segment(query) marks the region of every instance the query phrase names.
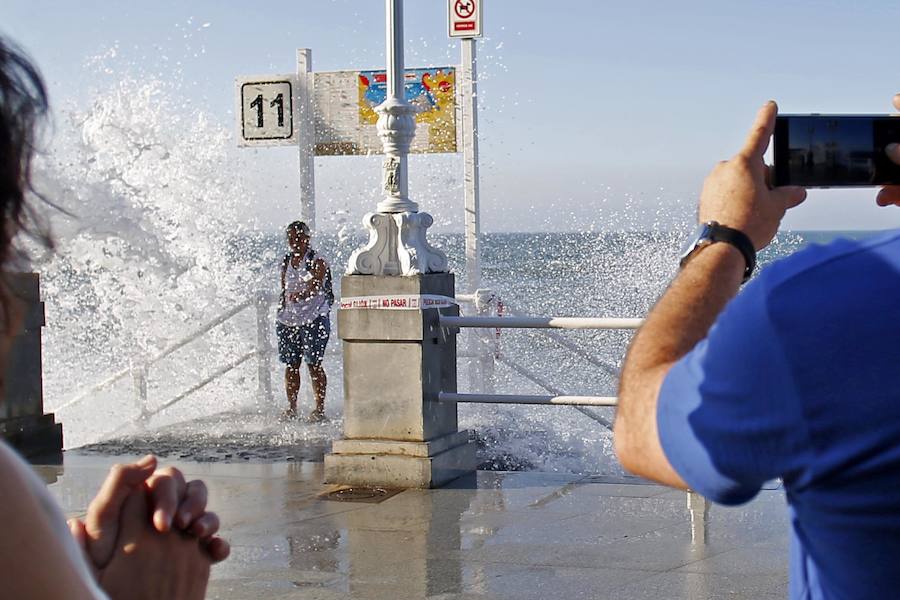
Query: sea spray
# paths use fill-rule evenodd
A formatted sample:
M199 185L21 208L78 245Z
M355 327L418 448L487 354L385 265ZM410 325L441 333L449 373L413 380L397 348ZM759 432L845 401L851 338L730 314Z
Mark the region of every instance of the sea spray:
M141 363L207 320L249 297L259 284L248 262L234 259L226 250L230 240L246 228L236 217L235 207L246 195L230 164L231 139L227 130L199 111L186 112L174 100L171 85L158 80L122 78L85 109L71 108L59 112L52 151L39 160L37 172L38 184L46 196L72 214L50 213L57 250L34 265L41 273L48 325L45 331L45 394L49 410L62 405L104 376ZM153 367L151 387L176 388L179 379L196 380L236 352L247 350L247 328L236 322L223 325L183 351L178 369L169 364ZM85 428L66 427L67 447L94 439L102 430L134 415L130 379L111 391L118 400L105 407L100 392L60 418L92 417L101 421Z

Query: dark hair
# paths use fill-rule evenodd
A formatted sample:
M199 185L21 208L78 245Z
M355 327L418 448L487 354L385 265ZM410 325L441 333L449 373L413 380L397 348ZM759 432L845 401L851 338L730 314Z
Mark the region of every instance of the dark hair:
M294 231L308 235L310 234L310 229L308 225L303 221L298 220L290 223L286 229L286 233Z
M48 104L46 89L37 69L22 50L0 36L0 270L7 266L13 254L17 252L14 246L14 240L19 232L23 232L47 247L52 246L51 237L27 198L32 195L43 200L42 196L34 190L31 169L32 159L36 149L38 126L47 116Z

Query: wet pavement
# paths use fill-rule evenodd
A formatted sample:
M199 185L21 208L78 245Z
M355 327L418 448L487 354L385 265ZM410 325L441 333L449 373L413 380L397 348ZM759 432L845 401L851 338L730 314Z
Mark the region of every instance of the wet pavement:
M319 599L438 600L587 598L610 599L782 599L787 597L788 524L783 491L765 489L753 502L738 508L711 507L694 497L689 508L686 494L628 478L528 473L483 472L439 490L411 490L381 495L363 492L342 494L347 500L331 500L326 495L336 489L322 484L322 463L301 461L254 463L165 461L179 467L191 478L204 478L211 491L210 507L222 517L223 533L233 543L233 558L214 568L207 598L230 599ZM81 515L112 463L130 458L68 452L61 467L37 467L70 517Z

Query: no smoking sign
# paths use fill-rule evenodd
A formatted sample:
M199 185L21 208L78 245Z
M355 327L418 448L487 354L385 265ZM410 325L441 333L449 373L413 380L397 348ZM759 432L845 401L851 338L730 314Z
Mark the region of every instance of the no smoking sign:
M449 37L473 38L482 36L482 0L448 0L449 30Z

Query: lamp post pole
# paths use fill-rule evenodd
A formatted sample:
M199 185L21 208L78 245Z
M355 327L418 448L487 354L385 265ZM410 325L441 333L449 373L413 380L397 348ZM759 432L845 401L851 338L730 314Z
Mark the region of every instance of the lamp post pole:
M346 273L368 275L415 275L425 273L447 272L448 262L445 254L429 245L426 240L426 230L434 222L430 214L418 211L418 205L409 198L408 181L408 152L415 133L415 107L406 102L403 32L403 0L385 0L386 14L387 99L375 109L379 116L376 126L384 151L382 182L384 197L376 206L376 212L366 214L362 222L369 231L369 242L365 247L357 249L350 257Z
M418 205L408 198L408 151L415 134L415 108L406 101L403 29L403 0L386 0L386 27L387 93L386 101L374 109L379 115L376 127L383 144L383 149L385 156L383 168L383 190L386 196L377 206L378 212L387 213L418 212Z

